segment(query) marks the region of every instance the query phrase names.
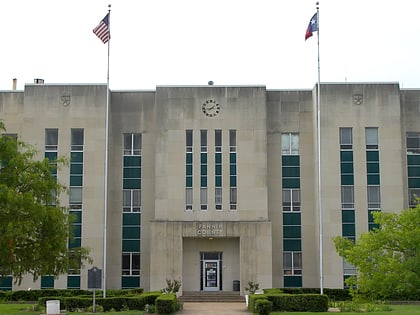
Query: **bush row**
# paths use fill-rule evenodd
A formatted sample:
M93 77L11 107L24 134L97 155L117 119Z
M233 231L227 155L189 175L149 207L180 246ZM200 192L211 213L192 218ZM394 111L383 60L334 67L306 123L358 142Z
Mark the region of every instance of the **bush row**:
M152 292L139 295L125 295L111 296L104 298L100 297L96 297L95 304L103 307L104 311L109 311L113 309L116 311L120 311L125 309L136 310L144 310L145 304L154 305L156 300L161 294L160 292ZM45 306L48 300L60 300L60 309L64 309L68 311L76 311L79 309L86 309L93 305L93 297L81 296L68 297L66 296L58 296L54 297L51 296L47 297L41 297L38 301L39 306Z
M180 310L181 306L181 304L179 303L175 293L170 293L172 294L162 294L155 300L156 312L159 314L170 314L174 313L179 310Z
M326 312L328 309L328 298L326 295L314 294L289 294L285 293L279 294L278 293L268 294L254 294L249 296L248 309L253 312L257 312L258 311L256 307L258 300L267 300L272 302L272 310L274 311L305 312ZM269 307L267 304L263 307Z
M278 293L299 294L320 294L320 288L272 288L270 289L264 289L264 293ZM332 289L326 288L322 291L324 295L328 296L329 300L334 301L347 301L352 300L349 289Z
M85 296L92 296L94 292L89 290L67 289L43 289L41 290L0 291L0 301L37 301L43 297L62 297ZM139 294L143 293L143 289L139 288L140 289L107 290L107 296L117 296L135 294ZM102 296L104 292L100 291L96 291L96 296Z

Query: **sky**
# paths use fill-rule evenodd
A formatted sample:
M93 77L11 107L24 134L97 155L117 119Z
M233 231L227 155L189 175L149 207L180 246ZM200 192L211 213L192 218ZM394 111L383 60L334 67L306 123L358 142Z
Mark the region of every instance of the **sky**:
M44 79L46 84L107 83L108 44L104 44L91 32L108 12L108 5L111 4L111 35L109 59L109 82L111 90L153 90L160 85L207 85L208 81L213 81L215 85L262 85L270 89L312 89L318 80L318 56L317 33L305 42L304 35L310 19L316 11L316 1L309 0L102 0L15 0L3 2L0 9L1 48L0 53L0 90L11 90L13 79L17 78L17 89L22 90L36 78ZM420 88L420 45L419 24L420 0L319 0L319 41L321 82L398 82L402 88Z

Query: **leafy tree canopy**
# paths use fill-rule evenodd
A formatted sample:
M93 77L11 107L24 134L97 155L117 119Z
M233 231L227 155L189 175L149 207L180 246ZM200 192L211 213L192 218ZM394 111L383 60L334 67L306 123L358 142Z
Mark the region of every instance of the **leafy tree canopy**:
M80 269L83 261L91 261L88 249L84 248L68 248L68 240L72 238L72 227L68 209L60 205L59 196L66 191L65 187L57 182L52 174L58 167L66 164L65 160L60 158L52 163L47 159L40 161L35 160L36 150L29 145L6 135L0 135L0 276L13 276L16 283L21 283L24 274L32 274L34 281L41 275L52 275L57 276L66 272L70 269ZM0 120L0 134L5 132L4 124Z
M374 212L374 220L380 227L362 235L355 243L348 239L341 237L334 238L335 247L339 255L345 258L347 262L355 266L358 272L356 279L358 292L368 299L401 299L418 298L420 294L420 204L415 208L404 210L399 214L379 212Z

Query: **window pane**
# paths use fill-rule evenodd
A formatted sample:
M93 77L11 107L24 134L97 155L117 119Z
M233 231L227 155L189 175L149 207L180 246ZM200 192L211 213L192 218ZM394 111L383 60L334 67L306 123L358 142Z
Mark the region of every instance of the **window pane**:
M133 207L140 207L141 203L141 191L139 190L134 190L132 191L133 195Z
M141 150L141 146L142 142L141 134L133 134L133 144L134 148L132 149L137 152Z
M122 269L130 269L130 254L128 253L123 253L122 256Z
M221 204L222 202L222 188L217 187L216 189L215 187L215 203L217 204Z
M302 267L302 253L293 253L293 267L297 269L301 269Z
M291 154L295 155L298 154L299 154L299 135L297 134L292 134L291 137Z
M352 129L350 128L340 128L340 144L343 145L351 145L352 143Z
M140 254L134 253L132 255L132 268L136 270L139 270L140 268Z
M48 150L57 150L58 142L58 129L45 129L45 149Z
M236 204L237 202L237 189L235 188L230 188L230 203L232 204Z
M207 145L207 130L200 130L200 138L201 144L199 144L203 147L206 147Z
M70 187L70 203L82 203L82 187Z
M186 204L192 204L193 202L193 192L192 188L186 188Z
M229 130L229 136L230 146L236 146L236 130Z
M284 252L286 253L283 253L283 268L286 269L291 269L292 265L292 253L288 252Z
M203 204L207 204L207 188L201 188L200 191L200 203Z
M286 155L290 154L290 134L282 134L281 137L281 145L282 155Z
M366 128L366 146L378 146L378 128Z
M84 130L82 129L72 129L71 132L71 145L83 145L84 143Z
M222 131L220 130L215 130L215 146L222 146Z
M193 135L192 130L186 130L186 146L188 147L192 147L193 143Z
M341 188L342 206L344 208L354 208L354 187L352 186L342 186Z
M371 208L379 208L380 206L380 187L378 186L369 186L367 187L368 191L368 207Z

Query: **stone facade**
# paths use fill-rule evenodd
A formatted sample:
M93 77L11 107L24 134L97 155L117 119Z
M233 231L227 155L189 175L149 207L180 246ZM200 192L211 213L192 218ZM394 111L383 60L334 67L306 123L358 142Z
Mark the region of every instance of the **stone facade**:
M4 120L8 132L16 135L39 148L39 158L44 157L46 128L58 130L58 155L70 157L72 129L83 130L83 193L80 240L82 245L90 248L95 267L104 268L104 230L107 235L106 262L106 288L140 286L148 290L158 290L166 286L166 279L181 279L183 291L219 290L232 292L234 281L240 281L241 294L249 281L258 282L261 288L290 286L319 287L320 271L320 233L319 226L316 87L312 90L268 90L263 86L158 86L155 91L109 91L108 193L107 227L104 229L106 85L70 85L28 84L23 91L0 91L0 119ZM331 238L338 235L355 237L369 230L370 188L380 192L380 211L393 212L409 207L409 189L420 188L410 182L407 173L407 133L420 134L419 112L420 90L403 90L395 83L321 84L321 170L323 257L323 285L329 288L343 288L343 278L351 274L335 251ZM20 286L0 285L7 289L23 289L44 287L67 288L70 282L86 289L88 265L73 283L66 274L53 281L33 283L28 277ZM140 151L126 159L126 135L141 135ZM72 171L65 168L59 171L58 181L72 187ZM349 210L342 198L343 186L352 187L353 208ZM285 139L298 139L298 152L285 153ZM366 145L366 132L377 134L377 150ZM351 149L343 147L341 135L351 132ZM295 210L288 210L286 199L289 191L293 196L290 204ZM69 204L69 195L62 195L62 204ZM369 157L372 150L378 158L372 162ZM342 158L351 152L351 164ZM131 208L123 208L131 195ZM140 190L141 202L132 196ZM191 145L186 144L188 131L191 135ZM132 168L134 161L139 161L136 169ZM137 267L136 259L139 255L141 264ZM208 283L207 275L214 276Z

